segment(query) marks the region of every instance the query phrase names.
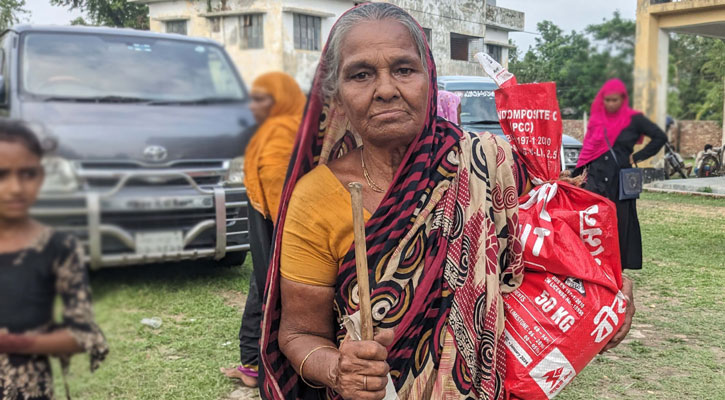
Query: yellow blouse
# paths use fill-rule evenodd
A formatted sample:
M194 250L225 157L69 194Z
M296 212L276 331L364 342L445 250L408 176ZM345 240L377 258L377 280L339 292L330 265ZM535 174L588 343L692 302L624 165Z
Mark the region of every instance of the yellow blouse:
M326 165L320 165L301 178L297 183L290 200L283 230L280 265L281 276L292 281L310 285L331 287L335 285L338 270L343 259L352 245L354 240L351 202L349 192ZM365 221L369 220L370 212L364 210Z

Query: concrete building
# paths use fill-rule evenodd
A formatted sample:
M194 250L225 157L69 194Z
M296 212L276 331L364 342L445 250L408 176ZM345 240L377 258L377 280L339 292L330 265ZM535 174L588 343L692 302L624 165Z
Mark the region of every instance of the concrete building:
M211 38L223 44L236 64L243 77L248 83L262 73L274 70L284 71L294 76L305 90L309 89L321 52L330 30L338 17L357 2L348 0L129 0L149 5L151 30ZM508 61L508 32L524 30L524 16L522 12L497 7L494 0L450 0L446 1L428 0L388 0L410 12L424 28L432 47L440 75L482 75L482 71L473 58L475 52L486 51L506 65Z
M637 19L635 53L634 88L633 105L663 128L665 127L668 72L669 32L698 35L725 39L725 0L637 0ZM661 157L663 153L647 161L654 163ZM725 144L725 125L722 136Z

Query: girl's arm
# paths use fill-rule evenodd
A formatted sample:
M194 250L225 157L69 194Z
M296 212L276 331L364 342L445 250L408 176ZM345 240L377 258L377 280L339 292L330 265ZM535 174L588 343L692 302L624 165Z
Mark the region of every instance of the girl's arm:
M68 330L64 329L44 334L0 334L0 353L23 354L60 355L68 355L77 353L83 350L72 336Z

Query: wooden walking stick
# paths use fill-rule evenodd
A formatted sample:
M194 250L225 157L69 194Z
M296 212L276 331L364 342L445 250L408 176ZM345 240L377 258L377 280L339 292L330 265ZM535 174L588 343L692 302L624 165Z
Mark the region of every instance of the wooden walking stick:
M357 182L353 182L348 185L350 190L352 207L354 234L356 270L357 277L361 324L361 340L373 340L373 331L371 305L366 241L365 226L362 197L362 184Z

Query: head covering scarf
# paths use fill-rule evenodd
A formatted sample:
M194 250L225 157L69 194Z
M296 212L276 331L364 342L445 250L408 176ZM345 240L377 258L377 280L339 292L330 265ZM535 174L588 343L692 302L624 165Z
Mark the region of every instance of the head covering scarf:
M631 122L631 117L639 112L630 108L628 92L624 83L620 80L615 78L608 81L604 84L596 96L591 106L590 117L582 149L577 164L577 168L585 165L596 159L609 150L605 136L606 134L612 146L623 129L625 129ZM607 113L604 103L604 96L617 93L623 96L623 101L621 107L614 113Z
M458 108L461 103L461 98L455 94L444 90L438 90L437 111L437 115L455 124L459 124L458 115Z
M502 399L505 362L502 337L504 319L501 292L518 288L523 274L522 248L518 236L518 200L510 147L492 134L469 134L442 118L437 118L436 67L428 48L424 62L429 73L428 110L422 131L411 144L384 198L366 225L369 273L374 324L378 328L395 328L395 338L389 349L388 363L399 398ZM318 164L324 164L356 148L359 144L343 114L336 111L335 104L321 97L321 79L326 68L322 63L318 68L285 185L267 283L261 341L261 362L266 376L261 391L268 399L315 399L324 397L324 392L304 384L279 348L280 302L280 247L287 205L297 181ZM334 309L339 321L329 322L338 328L341 317L357 312L354 244L341 263L335 288ZM341 327L337 332L338 344L346 332ZM326 388L328 397L336 399L340 396ZM330 38L336 34L334 26Z
M306 101L306 97L292 77L282 72L271 72L259 76L252 85L252 92L263 92L274 98L274 103L268 117L259 127L247 146L245 153L244 170L244 183L250 203L259 212L266 217L276 220L279 201L289 160L292 154L295 136L300 124Z

